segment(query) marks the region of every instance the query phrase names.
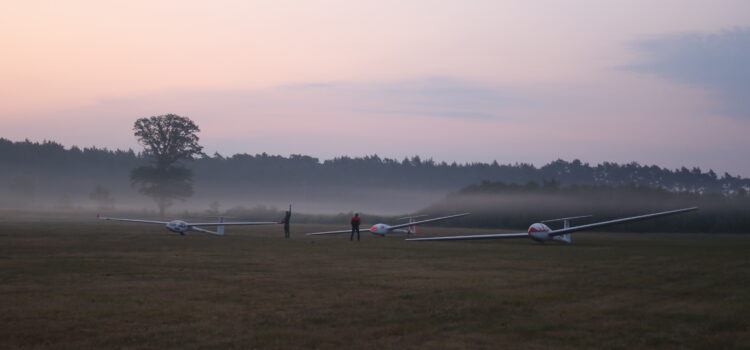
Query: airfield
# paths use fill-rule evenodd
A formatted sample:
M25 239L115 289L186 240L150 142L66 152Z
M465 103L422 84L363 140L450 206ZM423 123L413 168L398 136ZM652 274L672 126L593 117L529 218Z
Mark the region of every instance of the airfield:
M526 348L531 349L750 348L750 239L749 235L675 234L575 233L572 245L553 243L542 245L526 239L448 242L405 242L400 234L385 238L363 232L361 242L349 242L348 236L310 237L302 233L342 228L328 225L292 225L292 239L284 240L281 227L229 227L223 237L194 233L182 237L159 226L98 221L91 215L37 215L0 211L0 349L51 348L234 348L285 349L308 348L396 349L413 348L462 349ZM496 232L500 231L431 227L422 227L419 236Z

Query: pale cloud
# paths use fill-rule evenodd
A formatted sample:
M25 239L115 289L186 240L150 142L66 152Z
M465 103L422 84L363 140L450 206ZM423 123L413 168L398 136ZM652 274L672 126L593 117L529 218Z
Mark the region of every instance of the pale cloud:
M680 83L709 88L723 103L723 112L736 116L750 118L750 57L750 28L737 28L716 33L690 33L663 35L638 41L632 46L644 55L643 61L623 68L627 70L652 74Z
M503 118L502 113L507 107L519 103L518 93L512 93L508 90L462 79L438 76L385 82L364 82L308 83L282 86L281 89L297 92L303 90L314 90L319 97L327 100L340 110L389 115L399 115L404 117L415 116L446 118L479 119L496 119Z

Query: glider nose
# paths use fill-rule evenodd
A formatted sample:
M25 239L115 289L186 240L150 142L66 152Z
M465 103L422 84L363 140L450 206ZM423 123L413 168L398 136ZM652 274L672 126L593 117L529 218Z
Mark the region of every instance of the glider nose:
M383 225L373 225L369 230L372 234L384 236L388 231L387 230Z

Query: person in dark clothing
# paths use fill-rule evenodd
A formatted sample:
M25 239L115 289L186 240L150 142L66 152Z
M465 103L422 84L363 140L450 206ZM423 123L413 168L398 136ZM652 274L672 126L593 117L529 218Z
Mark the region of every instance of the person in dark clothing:
M355 214L351 219L350 223L352 228L350 237L350 241L352 241L354 236L355 230L357 234L357 239L359 242L360 238L360 230L359 228L361 221L358 213L355 213Z
M285 216L283 220L285 237L287 239L291 238L290 237L290 226L291 210L291 206L290 204L289 210L285 212Z

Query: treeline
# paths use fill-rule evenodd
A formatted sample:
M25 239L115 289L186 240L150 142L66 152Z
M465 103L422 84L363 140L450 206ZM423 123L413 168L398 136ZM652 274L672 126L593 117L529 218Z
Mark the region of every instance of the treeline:
M559 181L531 182L524 184L484 181L478 184L466 186L423 211L436 214L449 214L459 210L473 212L471 216L459 219L458 226L525 230L530 224L541 220L590 214L595 216L577 223L582 223L695 206L699 207L698 211L669 217L615 226L605 229L612 231L647 232L750 232L750 197L743 195L726 196L721 193L700 193L693 191L670 191L666 189L634 184L616 186L608 185L562 185Z
M344 156L322 161L316 158L302 155L274 156L263 153L254 155L240 154L225 158L218 155L200 160L195 165L196 172L217 171L216 177L231 182L251 180L266 183L313 181L318 184L348 184L378 187L387 186L418 188L457 188L467 184L487 180L515 183L539 182L554 180L563 185L608 185L613 186L636 184L678 192L701 193L716 193L747 196L750 190L750 179L724 173L721 177L712 170L704 171L699 168L683 168L672 170L655 166L648 166L635 163L621 164L606 162L593 166L578 160L569 161L557 160L540 167L524 163L509 164L489 163L456 163L436 162L431 159L423 160L417 156L400 160L380 157L376 155L354 158Z
M704 171L699 168L688 169L684 167L675 170L635 163L621 164L606 162L593 166L578 160L569 161L557 160L540 167L524 163L509 164L489 163L456 163L436 162L431 159L423 160L417 156L401 160L382 158L377 155L353 158L344 156L322 161L317 158L303 155L279 156L263 154L239 154L227 157L217 154L199 159L189 165L204 182L240 182L281 183L304 181L326 184L339 184L343 182L354 185L420 187L429 188L458 187L484 180L501 181L508 183L541 182L552 179L563 185L614 185L637 184L679 192L737 194L746 196L750 187L750 179L724 173L720 177L712 170ZM37 176L75 174L90 174L98 176L127 176L128 170L148 162L144 156L131 150L126 151L97 148L79 148L74 146L68 149L53 141L37 142L26 141L14 142L0 137L0 159L5 175L31 173Z
M258 154L237 154L227 157L217 154L206 156L184 165L193 170L196 196L188 200L196 202L209 195L211 200L227 201L234 196L238 199L235 203L251 198L265 199L281 197L290 201L304 196L310 202L325 199L353 202L357 198L373 198L370 194L389 189L394 195L420 192L440 195L483 180L508 184L542 183L553 180L560 186L620 186L632 184L662 189L672 193L717 194L727 197L747 197L750 190L750 179L724 173L721 177L711 170L706 171L696 168L669 169L632 163L627 164L605 163L592 165L576 160L571 161L557 160L540 167L524 163L509 164L489 163L447 163L413 157L400 160L380 157L376 155L352 158L346 156L325 160L303 155L280 156L262 153ZM129 175L132 169L150 163L148 158L139 152L95 148L64 147L53 141L38 142L26 141L15 142L0 138L0 206L23 206L24 201L54 196L61 207L74 198L88 198L97 185L107 190L119 204L125 195L138 200L143 199L131 185ZM375 189L379 191L366 193L363 189Z
M147 163L145 158L131 150L126 151L95 148L64 147L60 144L51 141L39 142L22 141L14 142L0 138L0 206L23 207L37 205L39 201L48 201L54 197L53 207L65 208L73 205L71 197L85 197L97 190L97 186L118 192L130 192L129 172L135 167Z

